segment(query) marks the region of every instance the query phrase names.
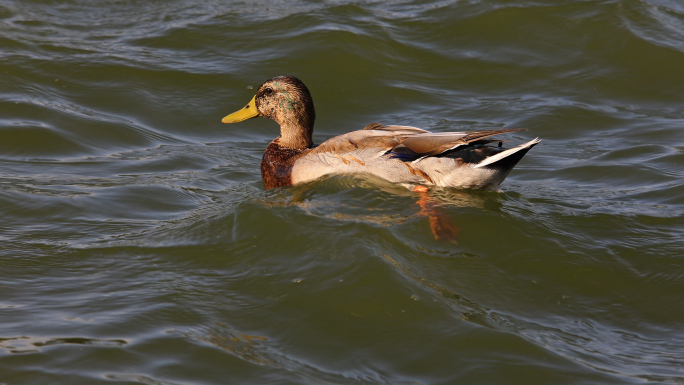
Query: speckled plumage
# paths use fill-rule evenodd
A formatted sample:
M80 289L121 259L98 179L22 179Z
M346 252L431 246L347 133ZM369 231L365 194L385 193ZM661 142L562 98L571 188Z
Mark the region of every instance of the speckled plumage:
M330 139L317 146L313 146L312 137L315 114L313 102L307 87L298 79L287 75L266 80L259 88L252 102L242 109L224 118L223 122L232 123L258 116L264 116L277 122L280 126L281 133L266 149L261 165L262 178L267 189L308 182L330 174L369 173L392 182L412 186L418 185L476 189L496 190L518 161L541 140L535 139L509 150L489 144L502 142L491 138L495 135L518 131L522 129L507 129L464 132L432 133L419 128L406 126L384 126L378 123L373 123L360 130L350 132Z

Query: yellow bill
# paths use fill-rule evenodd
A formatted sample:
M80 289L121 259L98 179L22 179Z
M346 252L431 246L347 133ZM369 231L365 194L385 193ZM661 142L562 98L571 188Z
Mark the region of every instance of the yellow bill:
M235 112L228 115L222 119L222 123L235 123L239 122L259 116L262 116L257 109L255 102L256 95L251 100L245 107Z

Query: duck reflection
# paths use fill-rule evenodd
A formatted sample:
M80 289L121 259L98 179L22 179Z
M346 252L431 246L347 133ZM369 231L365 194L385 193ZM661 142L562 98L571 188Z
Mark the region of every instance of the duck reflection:
M502 195L496 192L461 190L445 188L435 188L427 189L421 186L397 185L369 175L357 175L353 176L333 176L313 182L292 187L286 190L272 190L268 193L268 198L261 203L273 206L295 205L315 216L322 216L345 221L359 221L388 227L404 223L418 216L427 217L432 235L436 240L457 244L461 228L456 219L448 213L455 208L465 208L496 209L500 208ZM416 202L417 210L407 203L407 198Z

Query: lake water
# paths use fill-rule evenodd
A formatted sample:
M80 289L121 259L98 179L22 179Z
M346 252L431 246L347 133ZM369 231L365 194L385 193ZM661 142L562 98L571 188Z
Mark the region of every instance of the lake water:
M565 1L561 0L365 1L3 0L0 9L0 384L684 384L684 4L675 0ZM235 125L220 124L221 118L246 104L265 78L294 74L309 86L317 107L315 142L376 122L418 126L435 132L524 127L530 130L503 136L514 145L539 137L544 141L529 152L496 193L436 189L430 192L460 232L457 244L435 240L413 192L366 177L334 177L287 189L264 190L258 167L264 148L279 133L275 122L258 118Z

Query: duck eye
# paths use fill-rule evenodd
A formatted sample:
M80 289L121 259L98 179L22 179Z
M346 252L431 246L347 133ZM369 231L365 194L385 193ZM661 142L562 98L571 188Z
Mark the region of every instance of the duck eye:
M270 96L273 92L274 91L270 88L266 88L264 91L264 93L266 96Z

